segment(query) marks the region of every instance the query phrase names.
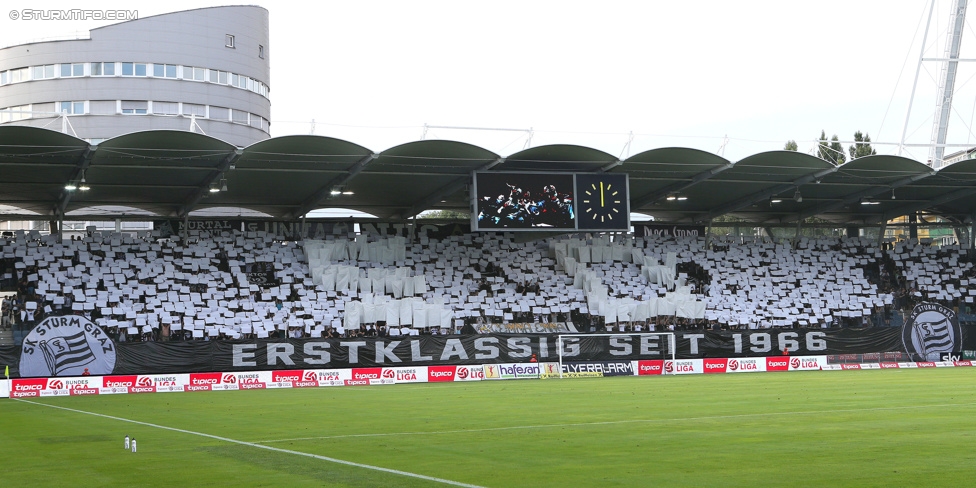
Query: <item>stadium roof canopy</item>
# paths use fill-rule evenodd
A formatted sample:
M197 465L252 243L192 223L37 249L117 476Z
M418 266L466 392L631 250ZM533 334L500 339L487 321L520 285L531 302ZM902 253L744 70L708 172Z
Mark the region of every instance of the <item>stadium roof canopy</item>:
M194 211L219 207L245 208L283 219L294 219L318 208L342 208L362 211L386 219L404 219L428 209L469 210L470 175L474 171L612 172L629 174L631 209L667 222L703 222L727 214L752 222L779 225L815 216L839 224L874 224L922 209L963 222L976 212L976 160L964 160L936 170L911 159L884 155L863 157L839 166L804 153L784 151L764 152L733 162L714 154L687 148L658 148L622 160L596 149L571 145L550 145L530 148L504 157L474 145L453 141L427 140L408 143L377 153L355 143L323 136L303 135L276 137L241 148L205 135L183 131L151 131L126 134L95 145L48 129L0 125L0 204L17 208L4 214L4 218L53 218L71 212L71 219L106 218L105 213L85 212L93 207L118 206L139 209L143 214L178 219ZM65 184L82 180L92 188L88 191L67 191ZM227 191L210 192L226 184Z

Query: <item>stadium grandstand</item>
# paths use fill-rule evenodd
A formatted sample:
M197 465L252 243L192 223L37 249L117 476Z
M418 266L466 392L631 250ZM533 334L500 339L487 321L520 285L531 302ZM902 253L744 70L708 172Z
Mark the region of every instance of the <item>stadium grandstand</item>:
M5 302L4 323L13 328L15 342L45 315L69 312L89 316L119 341L417 334L515 330L528 324L550 324L562 331L623 331L728 328L875 326L900 325L914 302L933 299L966 314L976 291L972 286L972 159L935 169L905 158L873 155L838 166L808 155L785 151L758 154L734 163L698 150L677 148L652 149L623 161L596 150L575 146L543 146L503 157L469 144L447 141L418 141L376 153L353 143L319 136L291 136L268 139L244 148L188 131L147 131L119 136L95 145L58 132L31 127L2 126L5 219L47 220L56 231L65 219L105 219L84 212L107 205L122 209L116 219L152 220L156 229L126 233L92 231L77 237L38 231L8 232L2 240L4 290L17 292ZM473 211L472 175L474 171L493 174L546 173L625 174L629 179L630 211L652 215L657 221L634 225L631 232L555 232L542 227L525 232L474 232L469 221L443 226L418 224L416 215L427 209ZM919 235L918 216L941 215L955 231L955 244L936 247ZM306 219L309 210L338 206L379 216L361 221ZM248 209L264 219L213 219L192 214L212 207ZM909 215L904 240L884 237L889 221ZM804 230L841 229L840 236L805 237ZM71 189L83 179L90 191Z

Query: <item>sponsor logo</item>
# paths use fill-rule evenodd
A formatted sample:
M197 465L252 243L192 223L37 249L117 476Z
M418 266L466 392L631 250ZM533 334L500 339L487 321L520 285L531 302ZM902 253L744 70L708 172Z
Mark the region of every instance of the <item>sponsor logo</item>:
M352 379L356 380L360 380L379 379L382 374L382 368L354 368L352 371ZM391 379L394 376L390 376Z
M386 369L382 372L382 376L383 378L392 379L395 377L394 372L392 369Z
M638 375L659 375L663 372L665 365L663 360L640 360L638 363Z
M842 364L840 365L842 370L859 370L861 369L861 365L859 364Z
M237 378L235 375L228 373L229 374L224 374L221 378L221 383L230 384L238 383L237 382Z
M127 376L107 376L103 377L103 382L102 386L106 388L119 387L127 388L136 385L137 380L137 376L133 375Z
M563 364L563 373L595 372L605 376L629 375L633 375L632 363L628 361L626 362L572 362Z
M454 379L454 381L464 381L483 380L485 379L485 375L483 367L479 366L458 366Z
M134 386L128 388L128 393L155 393L156 391L155 386Z
M455 377L455 366L430 366L428 369L428 381L433 382L453 381Z
M537 378L540 375L541 369L538 364L502 364L497 365L500 377L504 379L526 378L533 377Z
M500 378L500 374L497 366L493 365L484 365L485 379L496 379Z
M674 362L670 361L665 361L665 371L668 373L682 374L687 373L695 373L694 362L689 360L679 360Z
M364 380L352 379L354 380L345 380L344 383L345 386L368 386L370 383L368 379Z
M822 367L816 358L811 358L795 357L789 360L789 370L818 370Z
M13 392L20 392L39 391L44 389L47 387L48 379L44 378L39 378L35 379L16 379L12 380Z
M75 388L70 390L70 395L74 396L79 395L95 395L99 394L99 389L95 388Z
M320 382L316 381L294 381L296 382L292 382L292 386L297 388L312 387L318 387Z
M897 369L901 366L896 362L884 361L880 363L879 364L881 369Z
M220 383L221 377L221 373L191 373L189 383L191 385L212 385Z
M40 396L40 391L11 391L11 397L16 398L32 397L36 397Z
M961 331L956 313L951 309L935 303L919 303L913 310L908 320L902 328L902 339L906 352L924 361L932 361L939 360L941 354L952 353L961 341Z
M184 391L210 391L211 389L210 384L200 385L196 385L191 384L191 385L184 385Z
M924 361L922 362L918 362L916 363L918 368L932 368L936 367L936 363L934 362L928 361Z
M25 337L21 348L20 371L21 376L79 376L87 369L90 375L108 375L114 370L116 362L116 347L113 341L96 325L82 316L55 316L46 318Z
M47 388L50 389L64 389L64 384L61 380L53 379L48 382Z
M953 361L953 365L958 367L965 366L973 366L973 361L969 360L964 360L960 361L956 360L958 361Z
M303 375L303 381L310 382L315 382L319 381L319 377L317 373L314 371L308 370L310 371L305 371Z
M256 389L265 389L266 387L265 383L255 382L243 382L239 384L239 389L245 390Z
M722 373L726 372L727 368L727 359L704 359L704 371L706 374L713 373Z
M792 367L795 369L799 368L800 364L799 358L786 359L785 357L766 357L766 371L787 371Z
M299 381L303 380L304 374L302 370L273 370L271 373L272 376L271 381L274 382L292 382Z

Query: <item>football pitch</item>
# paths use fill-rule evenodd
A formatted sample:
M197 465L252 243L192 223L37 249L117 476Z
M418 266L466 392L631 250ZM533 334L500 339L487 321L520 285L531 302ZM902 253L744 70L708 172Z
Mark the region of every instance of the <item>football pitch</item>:
M691 486L969 486L976 475L976 368L704 375L503 381L241 391L117 395L0 400L0 486L334 486L338 487L451 486L520 487ZM138 440L137 454L122 449L126 434Z

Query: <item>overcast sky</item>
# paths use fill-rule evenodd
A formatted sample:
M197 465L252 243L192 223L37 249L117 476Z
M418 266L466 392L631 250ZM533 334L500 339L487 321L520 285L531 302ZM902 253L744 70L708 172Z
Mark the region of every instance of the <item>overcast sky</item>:
M631 132L635 135L628 154L658 147L685 146L717 153L728 135L724 156L734 161L761 151L781 149L787 140L796 139L802 152L811 150L822 129L849 141L857 129L869 133L873 141L896 142L901 138L929 5L925 0L717 1L613 1L591 2L541 1L396 1L278 2L261 5L270 10L272 136L309 132L314 118L315 133L350 140L377 151L422 138L423 125L533 129L531 145L566 143L591 146L621 157ZM5 15L0 22L0 46L49 37L79 34L109 22L12 20ZM137 9L139 17L223 3L194 1L91 3L11 0L5 9ZM949 143L976 143L970 130L976 105L976 67L969 63L960 69ZM909 126L910 142L927 143L931 133L939 64L926 62L921 76ZM426 138L453 139L481 145L504 156L523 149L528 133L430 128ZM938 58L944 51L950 1L937 1L926 54ZM976 58L976 33L967 25L962 57ZM907 155L925 161L929 150L911 147ZM878 145L878 153L896 153L897 147Z

